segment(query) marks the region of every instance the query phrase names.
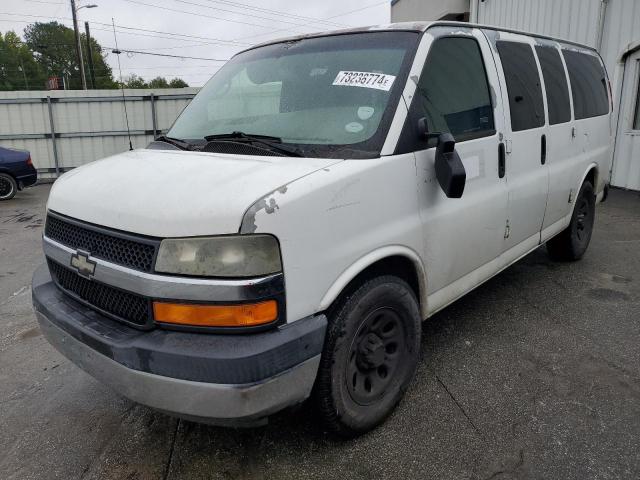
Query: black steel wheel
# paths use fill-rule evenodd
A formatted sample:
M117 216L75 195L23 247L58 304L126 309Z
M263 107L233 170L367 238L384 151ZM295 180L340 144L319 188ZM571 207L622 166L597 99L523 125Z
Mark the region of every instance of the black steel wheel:
M417 299L407 283L395 276L383 276L367 281L354 292L339 301L330 314L324 349L314 391L314 396L324 422L330 430L343 436L351 437L364 433L378 425L391 413L403 396L415 372L419 356L421 321Z
M0 173L0 200L8 200L14 197L17 191L17 184L15 180L10 174Z
M354 338L350 348L346 379L349 393L355 402L361 405L371 405L386 393L398 369L407 359L407 350L405 345L406 329L397 311L390 308L383 307L372 312L365 318Z
M592 184L587 180L582 186L577 197L572 216L569 226L555 237L551 239L547 242L547 249L551 257L557 260L574 261L580 259L585 253L589 245L592 234L595 217L595 194Z

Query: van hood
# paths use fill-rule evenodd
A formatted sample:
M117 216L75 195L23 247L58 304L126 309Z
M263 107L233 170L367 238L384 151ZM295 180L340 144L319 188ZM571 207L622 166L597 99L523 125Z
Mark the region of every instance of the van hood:
M88 164L66 173L54 183L47 206L51 210L80 220L128 232L158 237L176 237L238 233L244 213L251 205L265 195L298 179L341 161L334 159L225 155L209 153L141 149L124 153Z

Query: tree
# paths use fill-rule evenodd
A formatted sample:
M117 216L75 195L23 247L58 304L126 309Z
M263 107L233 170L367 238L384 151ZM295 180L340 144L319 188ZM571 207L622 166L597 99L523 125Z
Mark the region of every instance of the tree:
M169 83L169 87L174 88L182 88L189 87L189 85L183 80L179 78L173 78Z
M169 85L166 79L163 77L158 76L150 81L148 85L148 88L169 88Z
M75 48L75 38L73 30L57 22L53 21L46 23L35 22L25 28L25 40L28 47L33 51L37 62L47 76L64 76L68 89L82 89L80 71ZM91 37L90 45L94 63L96 88L117 88L117 84L113 78L111 67L105 61L106 55L97 41ZM86 57L86 35L81 33L81 43ZM84 58L86 72L88 81L90 82L90 76L86 58Z
M144 79L140 77L135 74L132 74L122 83L124 88L137 89L141 89L148 88L148 86Z
M0 32L0 90L40 90L45 88L46 75L40 66L36 61L29 47L23 43L15 32L9 31L3 36Z

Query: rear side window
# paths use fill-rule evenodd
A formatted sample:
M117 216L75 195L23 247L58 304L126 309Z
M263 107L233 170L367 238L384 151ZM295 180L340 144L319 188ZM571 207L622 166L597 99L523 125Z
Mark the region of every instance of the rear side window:
M505 41L498 41L497 46L506 80L511 116L512 131L519 131L543 126L545 122L544 113L544 108L540 78L532 47L525 43Z
M564 67L558 50L551 46L535 46L541 68L545 85L549 117L549 123L552 125L570 121L571 117L571 110L568 86Z
M486 73L480 49L476 40L468 38L446 37L437 40L432 46L419 82L415 100L418 115L426 118L428 131L432 133L450 132L458 142L495 134L492 104Z
M594 55L587 54L575 51L564 50L563 54L566 62L571 84L575 118L580 119L588 118L607 114L609 110L606 75L599 58Z

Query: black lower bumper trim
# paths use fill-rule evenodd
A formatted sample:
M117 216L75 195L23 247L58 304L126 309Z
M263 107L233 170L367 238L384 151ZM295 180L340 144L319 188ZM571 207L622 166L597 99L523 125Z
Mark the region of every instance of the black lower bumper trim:
M158 375L192 381L225 384L247 384L269 378L295 366L321 353L327 322L325 315L308 317L266 332L234 335L181 332L159 329L143 332L117 322L83 305L61 292L52 281L46 266L42 265L34 274L32 290L34 307L49 321L89 347L128 368Z

